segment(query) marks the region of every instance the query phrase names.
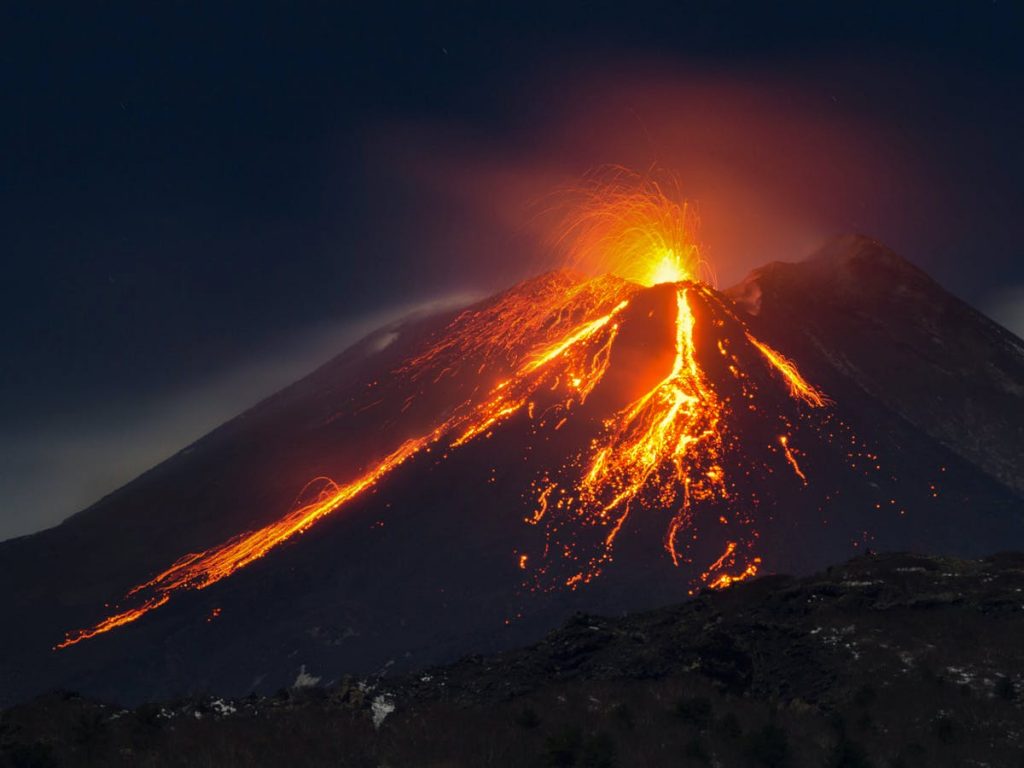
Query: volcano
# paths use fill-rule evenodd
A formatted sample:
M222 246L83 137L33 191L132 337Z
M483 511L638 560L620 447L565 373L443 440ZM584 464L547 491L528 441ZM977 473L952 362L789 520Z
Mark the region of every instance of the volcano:
M54 529L0 544L5 626L0 645L0 697L9 703L58 686L129 702L207 690L238 695L314 680L405 670L533 640L575 611L614 614L658 606L766 573L806 573L870 549L975 556L1024 545L1024 343L942 289L920 270L871 239L847 236L804 262L768 264L725 292L657 264L657 281L565 270L541 275L463 310L401 322L380 331Z

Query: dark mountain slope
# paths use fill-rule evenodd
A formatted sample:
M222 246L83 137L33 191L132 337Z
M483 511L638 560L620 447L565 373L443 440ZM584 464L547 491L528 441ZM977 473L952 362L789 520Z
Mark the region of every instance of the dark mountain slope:
M753 272L744 282L725 292L759 318L759 325L786 339L797 360L821 355L852 381L946 447L1019 492L1024 492L1024 342L939 286L928 275L877 242L863 237L849 236L835 240L806 262L770 264Z

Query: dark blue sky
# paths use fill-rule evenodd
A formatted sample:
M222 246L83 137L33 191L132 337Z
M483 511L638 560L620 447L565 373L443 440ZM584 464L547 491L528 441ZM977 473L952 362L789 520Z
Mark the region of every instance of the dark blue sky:
M104 4L100 10L30 4L0 10L3 119L0 123L0 247L5 275L0 283L0 537L53 523L324 356L369 322L399 307L455 292L489 289L522 276L534 262L509 255L532 245L482 217L466 197L490 197L478 167L532 168L560 155L562 174L629 159L613 114L599 141L564 139L538 154L539 138L571 126L576 84L599 102L608 73L655 71L669 80L728 82L745 93L786 94L763 102L742 97L739 112L786 110L791 95L808 122L819 108L831 123L868 145L874 171L843 191L844 169L807 184L816 200L836 195L822 232L855 227L890 242L976 305L1014 308L1014 286L1023 285L1022 229L1024 16L1018 3L657 3L509 4L497 12L483 4L322 4L262 11L249 4L195 11ZM205 413L179 433L157 423L172 409ZM635 119L656 134L661 116L647 102ZM785 181L788 196L799 202L800 174ZM276 374L260 378L277 357L291 361ZM619 96L643 75L616 83Z

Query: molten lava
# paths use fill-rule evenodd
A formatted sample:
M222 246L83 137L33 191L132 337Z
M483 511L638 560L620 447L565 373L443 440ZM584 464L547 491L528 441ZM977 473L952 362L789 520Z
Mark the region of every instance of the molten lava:
M432 427L402 442L343 482L317 477L303 494L307 499L269 525L239 534L204 551L187 554L125 595L130 605L90 627L70 632L55 648L64 648L132 622L167 603L177 591L207 589L314 526L436 445L442 458L494 433L513 419L524 419L536 434L548 435L573 425L593 436L583 447L568 452L562 463L542 469L529 492L533 503L525 522L546 531L544 552L513 555L536 589L577 588L593 580L613 561L618 539L635 515L664 517L663 549L674 566L699 560L700 514L707 509L714 525L729 529L725 551L698 567L695 586L722 587L757 574L761 567L755 514L761 496L740 491L736 479L784 468L805 486L809 481L790 442L795 414L826 407L829 401L801 375L792 361L754 337L726 298L696 279L708 271L692 238L692 215L656 183L619 171L586 188L586 201L565 228L571 264L601 273L595 278L545 277L461 313L423 349L393 372L399 380L437 387L464 376L477 382L465 399L438 416ZM603 416L587 410L588 401L603 384L613 402L609 376L626 316L645 291L664 291L673 341L669 364L644 391ZM775 385L798 410L777 414L759 403L761 387ZM775 438L752 446L737 427L740 418L753 419ZM639 321L660 311L648 294L653 307Z
M592 274L613 274L644 286L706 278L708 282L715 282L710 266L701 256L695 240L696 217L690 205L678 195L678 182L673 178L659 180L652 176L641 176L625 168L611 166L592 173L578 189L570 190L568 195L573 205L563 224L560 244L566 247L568 265Z

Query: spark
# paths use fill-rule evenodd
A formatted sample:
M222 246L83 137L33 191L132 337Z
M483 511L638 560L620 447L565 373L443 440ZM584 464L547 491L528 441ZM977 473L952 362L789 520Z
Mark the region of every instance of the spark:
M679 184L675 177L658 178L656 174L641 175L621 167L611 166L598 169L587 177L582 185L567 192L572 211L565 218L557 244L566 251L566 262L574 268L594 274L612 274L645 286L706 278L715 281L709 264L701 256L695 237L697 222L692 205L678 194Z

